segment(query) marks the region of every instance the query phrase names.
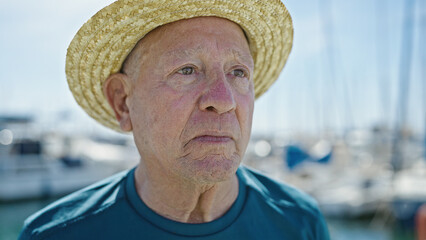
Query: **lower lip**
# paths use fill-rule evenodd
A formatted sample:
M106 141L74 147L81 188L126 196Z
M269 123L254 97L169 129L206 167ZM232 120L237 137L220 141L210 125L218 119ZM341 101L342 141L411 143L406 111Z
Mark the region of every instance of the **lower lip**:
M230 137L218 136L201 136L194 139L195 140L200 142L213 143L224 143L228 142L232 140Z

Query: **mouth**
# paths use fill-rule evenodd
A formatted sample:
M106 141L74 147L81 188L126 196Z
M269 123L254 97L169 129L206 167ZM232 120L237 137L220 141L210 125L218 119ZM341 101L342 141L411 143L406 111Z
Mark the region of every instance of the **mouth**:
M234 141L234 138L232 134L228 132L220 131L205 131L200 133L190 140L194 142L204 143L219 144L223 143L227 143L231 141Z
M228 145L231 143L235 143L236 141L235 137L233 136L235 135L230 132L226 131L202 131L197 134L195 134L184 143L184 148L191 144L199 144L198 146L204 145L219 146L223 146Z
M232 137L228 136L224 136L208 135L200 135L202 136L198 136L193 139L195 141L205 143L225 143L231 141L232 141Z

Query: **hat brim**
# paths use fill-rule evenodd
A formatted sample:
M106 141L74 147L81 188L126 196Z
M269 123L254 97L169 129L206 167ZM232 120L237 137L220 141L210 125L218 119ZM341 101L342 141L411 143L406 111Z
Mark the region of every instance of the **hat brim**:
M113 111L103 93L103 83L111 74L119 72L125 59L141 38L154 29L162 25L184 19L205 16L214 16L228 19L240 25L245 32L249 41L250 50L254 61L254 88L256 99L260 96L276 81L286 62L292 47L293 37L293 27L291 18L283 3L278 0L261 1L257 0L247 0L241 1L227 0L120 0L102 9L83 25L73 39L68 48L66 62L66 74L69 87L77 102L89 115L100 123L109 128L120 132L120 128Z

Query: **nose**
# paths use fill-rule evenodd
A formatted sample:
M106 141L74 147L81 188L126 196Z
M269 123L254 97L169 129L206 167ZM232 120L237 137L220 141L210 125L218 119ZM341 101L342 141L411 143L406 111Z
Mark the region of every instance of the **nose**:
M220 114L232 111L236 109L236 104L232 87L227 80L223 71L219 71L215 74L211 74L210 80L206 80L209 82L208 86L206 90L201 97L199 105L201 111L211 111Z

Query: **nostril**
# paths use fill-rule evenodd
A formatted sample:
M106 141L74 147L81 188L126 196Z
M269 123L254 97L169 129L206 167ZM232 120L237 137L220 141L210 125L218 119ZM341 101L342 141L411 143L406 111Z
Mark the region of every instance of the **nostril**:
M214 111L215 108L212 106L210 106L205 109L208 111Z

